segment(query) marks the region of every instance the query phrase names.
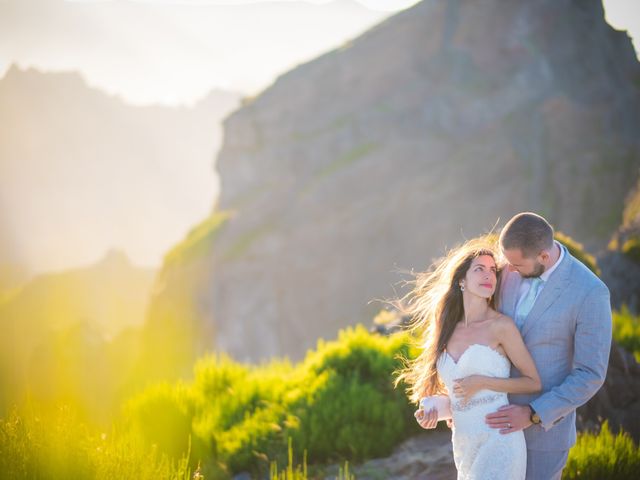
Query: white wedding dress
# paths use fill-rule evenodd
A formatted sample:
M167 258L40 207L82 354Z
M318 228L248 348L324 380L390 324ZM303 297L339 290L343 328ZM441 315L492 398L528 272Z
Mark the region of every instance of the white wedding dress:
M485 422L485 415L495 411L501 406L508 404L507 394L488 390L479 390L466 404L452 394L454 380L473 375L480 375L504 378L509 377L511 364L505 356L487 345L473 344L466 349L456 363L448 353L443 353L438 361L437 367L440 377L446 385L450 397L453 420L452 438L454 459L458 474L458 480L488 480L503 479L516 480L525 478L526 470L526 446L523 432L519 431L504 435L499 433L499 429L490 428Z

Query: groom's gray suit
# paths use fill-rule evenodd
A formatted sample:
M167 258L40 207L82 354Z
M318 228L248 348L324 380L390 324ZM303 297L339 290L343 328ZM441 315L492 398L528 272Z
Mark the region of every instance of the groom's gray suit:
M598 390L605 380L611 343L612 325L609 291L602 281L580 262L570 255L563 245L564 257L541 290L531 310L520 328L524 341L534 360L542 380L542 393L531 395L509 395L510 403L522 405L531 404L542 420L541 425L532 425L525 430L528 459L527 480L543 478L544 472L554 471L554 467L545 463L565 464L566 454L576 440L575 409L587 402ZM500 296L500 311L514 319L520 284L523 280L518 272L509 272L504 268ZM514 369L511 375L518 376L518 372Z

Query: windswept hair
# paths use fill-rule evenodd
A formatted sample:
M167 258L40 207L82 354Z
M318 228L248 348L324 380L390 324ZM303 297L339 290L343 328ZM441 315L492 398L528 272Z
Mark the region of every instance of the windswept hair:
M405 283L413 286L412 290L393 304L404 315L410 317L409 329L420 352L417 358L410 360L402 358L405 367L393 373L397 375L394 383L396 387L402 380L408 385L407 392L411 401L417 404L422 397L444 393L444 386L437 372L437 361L444 352L458 322L464 319L463 297L458 283L464 279L474 259L487 254L496 260L495 235L488 235L470 240L460 246L449 251L446 256L435 262L427 271L413 274L415 278ZM496 308L495 300L498 296L499 277L494 294L489 300L489 307Z

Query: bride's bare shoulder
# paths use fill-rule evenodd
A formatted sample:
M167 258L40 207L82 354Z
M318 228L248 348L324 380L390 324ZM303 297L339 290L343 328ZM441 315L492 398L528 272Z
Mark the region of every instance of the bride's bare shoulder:
M514 320L510 317L499 312L493 310L491 318L491 325L494 329L503 331L507 329L514 328L515 326Z

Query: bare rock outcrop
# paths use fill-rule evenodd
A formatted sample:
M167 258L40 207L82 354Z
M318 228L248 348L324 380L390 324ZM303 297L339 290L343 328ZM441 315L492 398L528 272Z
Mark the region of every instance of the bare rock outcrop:
M533 210L544 214L557 228L582 242L591 252L600 250L620 223L625 197L636 181L640 159L640 67L628 35L606 24L601 1L546 0L506 2L488 1L424 1L378 25L351 42L281 76L272 86L226 119L224 141L217 164L221 179L221 194L214 213L227 216L223 224L209 240L199 260L209 273L189 295L214 336L209 340L212 349L226 351L239 360L256 361L280 354L297 360L322 337L333 338L342 326L369 322L381 305L370 300L393 296L399 268L425 268L446 246L483 232L521 210ZM186 281L178 275L158 295L168 297Z

